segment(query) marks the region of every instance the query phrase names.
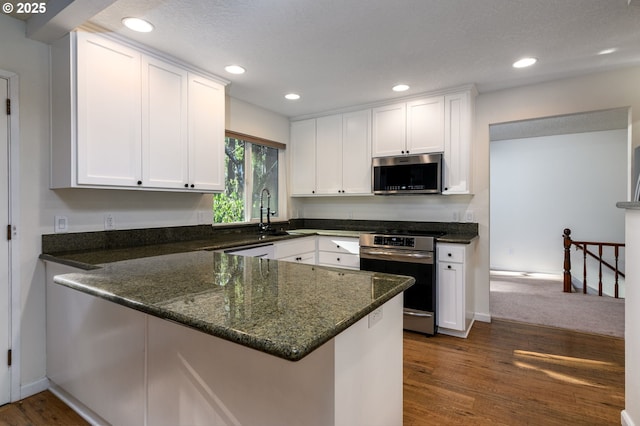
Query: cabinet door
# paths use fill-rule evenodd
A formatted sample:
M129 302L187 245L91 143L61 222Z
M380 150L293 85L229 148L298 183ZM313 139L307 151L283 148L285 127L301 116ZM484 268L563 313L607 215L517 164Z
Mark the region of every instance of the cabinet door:
M292 195L310 195L315 193L316 165L316 152L315 148L316 136L316 119L310 119L291 123L291 175L290 186Z
M375 108L372 111L373 128L372 133L372 149L373 157L400 155L405 153L406 135L406 104L402 103Z
M407 103L407 153L413 154L428 153L436 153L444 151L444 95L435 97L412 101Z
M342 133L343 129L342 120L342 115L333 115L316 119L316 142L315 146L316 170L316 194L322 194L337 195L342 193L342 168L343 162L348 163L352 159L341 156L342 148Z
M344 193L351 194L371 194L372 189L371 176L371 134L370 130L371 114L371 110L343 114L342 161L342 189Z
M464 264L440 262L438 265L438 283L437 290L438 294L437 299L438 306L437 315L438 326L455 330L465 330L465 320L463 276Z
M141 53L91 33L77 32L77 184L121 186L137 186L141 178Z
M184 184L188 182L187 97L187 83L188 73L184 70L159 60L145 57L143 61L142 98L142 145L143 167L143 185L147 187L168 188L184 188Z
M211 80L198 76L189 74L188 81L188 152L189 178L188 187L196 191L223 191L225 186L224 177L225 99L224 86Z
M443 176L444 180L443 193L448 194L470 194L470 186L471 130L471 96L469 92L445 96L445 131L444 170Z

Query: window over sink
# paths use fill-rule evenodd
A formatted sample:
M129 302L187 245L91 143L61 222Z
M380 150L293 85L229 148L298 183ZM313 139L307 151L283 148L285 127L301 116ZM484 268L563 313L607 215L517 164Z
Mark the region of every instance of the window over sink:
M230 131L226 131L225 141L225 190L221 193L214 195L213 202L213 224L250 222L260 218L260 199L262 191L266 188L270 196L270 206L272 212L276 212L272 219L278 218L279 206L279 181L281 170L279 166L281 152L286 148L284 144ZM266 192L263 197L264 207L268 206Z

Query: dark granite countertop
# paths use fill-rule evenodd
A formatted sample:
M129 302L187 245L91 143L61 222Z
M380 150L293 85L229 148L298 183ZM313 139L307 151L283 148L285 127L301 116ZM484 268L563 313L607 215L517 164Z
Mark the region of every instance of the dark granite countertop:
M55 276L54 282L162 318L180 323L206 333L250 347L292 361L299 360L413 284L414 278L377 273L313 266L199 250L113 262L94 270Z

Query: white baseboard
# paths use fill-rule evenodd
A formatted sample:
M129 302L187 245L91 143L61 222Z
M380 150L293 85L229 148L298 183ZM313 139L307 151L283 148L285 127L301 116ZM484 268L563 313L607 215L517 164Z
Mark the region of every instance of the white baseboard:
M51 383L49 390L85 420L93 426L107 426L110 424L107 422L94 412L64 390L53 383Z
M626 410L622 410L624 411L621 411L621 425L624 426L635 426L636 424L631 418Z
M23 399L44 391L48 389L50 385L47 376L34 382L27 384L21 385L19 399Z
M467 338L470 331L473 325L474 321L475 320L471 320L466 330L462 331L455 330L444 328L438 328L438 333L455 337L463 338Z
M487 323L491 323L491 315L487 313L480 313L476 312L474 315L474 320Z

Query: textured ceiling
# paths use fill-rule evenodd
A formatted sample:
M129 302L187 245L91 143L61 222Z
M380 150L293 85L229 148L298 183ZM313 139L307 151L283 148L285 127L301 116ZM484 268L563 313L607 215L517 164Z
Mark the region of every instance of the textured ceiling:
M69 10L78 10L82 4L93 7L87 18L93 23L170 54L231 81L227 92L232 96L290 117L295 117L473 83L483 92L638 64L640 60L640 0L188 0L58 0L54 3L70 3ZM121 17L136 16L149 19L157 29L149 34L135 34L121 25ZM539 57L539 63L532 68L516 70L510 66L513 61L527 55ZM232 62L246 67L247 73L240 76L227 75L222 68ZM409 84L411 89L400 96L389 89L398 82ZM294 102L284 100L283 94L297 91L303 98ZM618 49L614 54L598 56L598 52L611 46ZM95 14L96 4L104 10Z
M288 116L299 116L397 97L389 88L403 81L412 87L405 95L475 83L481 92L640 63L640 4L635 0L555 0L189 0L119 0L92 19L94 23L165 51L232 81L228 92L233 96ZM141 16L153 22L157 29L152 33L139 35L123 28L120 19L126 16ZM510 67L513 61L525 55L538 56L539 62L534 68L517 70ZM222 68L231 62L248 68L243 76L229 76ZM284 101L283 94L297 91L303 98L296 102ZM614 54L599 57L596 52L609 47L619 48Z

